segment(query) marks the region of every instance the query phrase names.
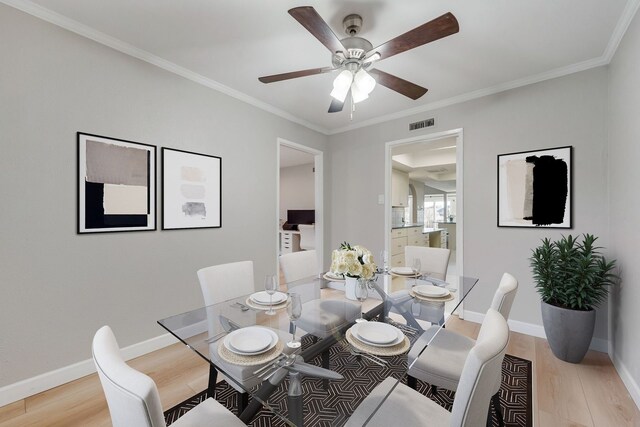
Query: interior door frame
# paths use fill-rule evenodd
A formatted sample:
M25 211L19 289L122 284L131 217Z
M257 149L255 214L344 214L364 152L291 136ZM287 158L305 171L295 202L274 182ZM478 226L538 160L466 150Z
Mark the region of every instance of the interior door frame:
M324 177L323 156L323 152L314 148L278 137L277 139L276 158L276 218L279 219L280 209L280 147L285 146L314 155L314 197L315 221L315 247L317 259L318 272L318 276L322 273L324 264L323 250L324 238L324 204L323 181ZM279 271L279 250L280 242L279 223L276 226L276 271Z
M463 128L459 128L451 130L423 135L399 140L390 141L385 144L385 213L384 217L385 229L385 249L390 255L390 239L392 219L391 194L392 158L391 153L393 148L405 145L421 142L431 142L446 138L456 137L456 197L457 209L456 218L462 218L461 222L456 224L456 265L459 277L464 276L463 261L464 246L463 241L464 216L463 177ZM464 318L464 304L462 304L458 313L460 318Z

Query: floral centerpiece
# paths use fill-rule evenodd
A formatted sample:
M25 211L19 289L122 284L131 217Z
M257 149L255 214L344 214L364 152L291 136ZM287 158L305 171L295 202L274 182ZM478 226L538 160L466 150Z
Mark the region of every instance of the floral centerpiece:
M338 249L333 251L332 256L331 272L334 274L342 275L346 278L361 278L369 280L374 276L377 268L370 251L365 247L358 245L351 246L348 242L344 241Z

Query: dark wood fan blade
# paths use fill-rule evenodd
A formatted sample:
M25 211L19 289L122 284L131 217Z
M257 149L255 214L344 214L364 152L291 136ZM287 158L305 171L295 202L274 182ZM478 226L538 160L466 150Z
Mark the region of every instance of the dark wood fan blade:
M395 76L376 69L371 69L367 72L374 77L377 83L406 96L414 100L418 99L429 90L425 88Z
M343 110L344 102L339 102L341 101L334 99L336 98L332 98L332 99L328 112L329 113L341 112Z
M459 30L459 25L457 20L453 14L449 12L437 18L411 30L371 50L371 52L377 52L381 55L380 59L384 59L450 35L457 33Z
M302 25L326 47L333 53L346 50L335 34L324 20L320 16L313 7L307 6L302 7L297 7L289 10L288 13Z
M271 83L279 81L291 79L313 75L325 73L335 70L331 67L325 67L323 68L317 68L285 73L267 76L259 77L259 81L266 83Z

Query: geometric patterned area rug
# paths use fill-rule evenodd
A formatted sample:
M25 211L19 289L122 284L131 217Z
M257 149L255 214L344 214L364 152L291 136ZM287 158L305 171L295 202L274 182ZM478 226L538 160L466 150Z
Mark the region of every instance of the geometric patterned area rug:
M331 369L345 376L339 385L330 382L329 390L325 391L322 386L322 380L311 378L302 378L304 402L304 424L309 427L330 427L343 425L349 416L374 387L388 376L399 377L406 383L406 355L386 358L389 362L385 368L370 364L371 369L364 370L358 365L369 363L364 359L358 360L338 343L331 348ZM509 355L505 355L502 370L502 381L499 395L505 426L532 427L532 366L530 361ZM165 412L167 426L208 397L206 389ZM434 397L428 384L418 380L417 390L450 411L455 393L440 388ZM237 392L223 380L216 387L216 399L234 413L237 403ZM250 427L278 427L286 425L264 407L251 422ZM287 385L285 380L269 400L269 404L286 414L287 396ZM490 409L488 415L488 426L498 426L494 411ZM308 363L321 366L321 360L319 356ZM311 341L308 336L302 338L303 346L310 345Z

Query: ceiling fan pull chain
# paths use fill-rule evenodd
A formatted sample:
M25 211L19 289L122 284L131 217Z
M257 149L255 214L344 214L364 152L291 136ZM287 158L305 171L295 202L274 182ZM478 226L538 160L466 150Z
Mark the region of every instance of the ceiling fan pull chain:
M353 114L355 110L355 104L353 100L353 97L350 97L351 106L350 117L350 121L354 120L353 119Z

